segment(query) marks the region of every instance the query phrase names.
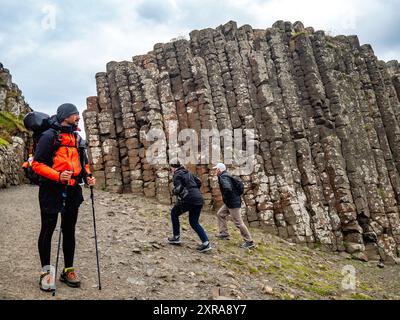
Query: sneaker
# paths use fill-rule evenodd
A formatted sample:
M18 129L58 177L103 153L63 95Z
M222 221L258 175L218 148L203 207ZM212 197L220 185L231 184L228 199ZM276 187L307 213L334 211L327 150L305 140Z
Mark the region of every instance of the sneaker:
M170 244L179 245L181 243L180 238L180 236L171 236L173 237L168 237L168 241Z
M62 273L60 277L60 281L66 283L68 286L73 287L75 288L80 287L80 281L73 267L69 267L71 268L64 268Z
M196 249L197 249L197 251L201 252L205 252L211 250L212 248L209 243L209 241L207 244L203 244L205 243L199 245Z
M216 236L217 239L222 240L228 240L230 239L229 236L230 235L218 234Z
M43 272L40 276L39 285L41 290L47 292L52 292L55 290L54 287L54 282L50 273L50 271L46 271L48 272Z
M255 247L255 243L252 241L247 241L239 246L241 247L239 248L246 249L250 249Z

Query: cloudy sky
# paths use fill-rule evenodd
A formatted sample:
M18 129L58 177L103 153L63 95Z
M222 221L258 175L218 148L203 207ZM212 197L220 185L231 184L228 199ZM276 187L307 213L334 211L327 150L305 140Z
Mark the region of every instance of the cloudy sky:
M85 107L86 96L95 95L95 72L104 71L107 61L130 60L132 56L147 53L157 42L168 42L173 38L183 36L187 38L191 30L210 27L214 28L231 20L237 21L238 25L249 24L254 28L268 28L277 20L294 21L300 20L307 26L327 31L330 35L345 34L358 34L361 43L370 43L380 59L388 61L393 59L400 60L400 0L340 0L332 1L310 0L203 0L199 1L183 0L62 0L26 0L20 1L0 0L0 60L12 73L14 82L18 84L30 106L34 109L53 114L60 103L69 102L76 104L82 111Z

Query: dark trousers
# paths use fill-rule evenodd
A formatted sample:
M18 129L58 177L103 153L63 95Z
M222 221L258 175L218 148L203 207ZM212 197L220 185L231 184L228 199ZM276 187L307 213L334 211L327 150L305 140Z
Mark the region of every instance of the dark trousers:
M199 223L199 219L202 208L203 205L198 205L194 206L183 204L176 204L171 210L171 218L173 230L173 236L180 236L180 227L179 216L186 212L189 212L189 221L190 225L200 238L203 243L209 240L203 228Z
M42 267L50 265L51 247L51 241L57 222L59 213L61 212L61 223L63 242L64 264L64 268L72 267L74 258L75 246L75 227L77 220L79 207L83 200L82 191L81 186L68 187L66 191L67 196L65 202L65 207L63 207L63 199L62 194L65 189L64 186L53 184L44 184L40 186L39 193L39 198L41 213L41 229L38 241L38 248Z

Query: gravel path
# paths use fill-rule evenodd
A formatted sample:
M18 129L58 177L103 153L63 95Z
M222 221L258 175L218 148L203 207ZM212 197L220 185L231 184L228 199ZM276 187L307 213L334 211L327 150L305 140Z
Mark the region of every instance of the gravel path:
M84 189L85 202L81 205L76 232L77 241L75 257L75 266L82 279L82 286L78 289L69 288L58 281L56 298L39 290L38 283L40 267L37 245L40 223L37 186L24 185L0 190L0 299L215 299L223 297L234 299L278 299L395 298L399 298L399 266L390 266L380 269L373 265L350 260L348 256L323 252L289 244L284 240L264 234L259 230L251 229L259 246L256 251L239 250L240 236L231 223L232 241L212 241L213 250L205 254L197 253L194 249L199 241L187 222L187 217L183 217L182 246L173 246L166 244L166 238L170 233L169 206L158 204L155 200L129 194L116 195L96 190L96 209L102 281L102 291L97 290L97 273L90 198L88 189ZM322 292L322 281L328 281L326 286L340 284L341 278L332 278L332 274L340 274L340 267L349 263L355 266L363 282L357 296L351 293L328 289ZM216 216L202 213L201 221L212 240L216 231ZM58 225L53 237L52 261L54 265L58 233ZM317 281L310 285L310 279L315 276ZM302 278L302 269L309 276ZM304 260L302 268L296 266Z

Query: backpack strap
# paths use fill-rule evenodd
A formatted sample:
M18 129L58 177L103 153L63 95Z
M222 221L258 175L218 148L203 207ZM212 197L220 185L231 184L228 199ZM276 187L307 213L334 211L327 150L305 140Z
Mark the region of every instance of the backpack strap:
M81 137L75 130L73 133L75 137L75 144L76 148L79 148L80 142L82 138Z
M53 146L52 163L54 163L54 158L56 153L58 149L61 145L62 140L61 137L61 131L59 131L53 128L50 128L54 136L53 142L54 140Z

